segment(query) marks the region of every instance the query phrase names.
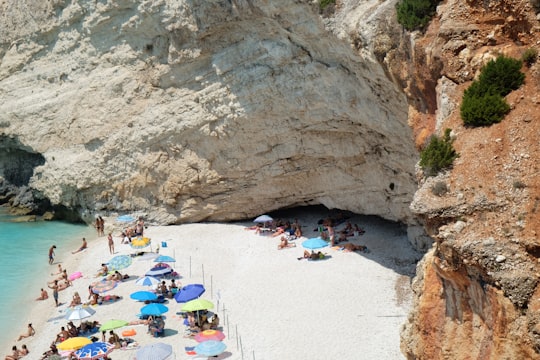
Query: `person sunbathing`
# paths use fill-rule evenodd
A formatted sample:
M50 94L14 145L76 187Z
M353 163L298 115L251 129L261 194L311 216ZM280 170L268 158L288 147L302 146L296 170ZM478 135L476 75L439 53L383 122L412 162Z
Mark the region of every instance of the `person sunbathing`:
M273 234L271 235L272 237L276 237L281 235L285 233L285 227L283 226L279 226L281 227L277 227Z
M303 258L307 259L315 260L322 259L325 257L325 256L326 255L321 252L320 251L316 253L312 250L313 251L309 252L306 250L304 250ZM302 259L302 258L298 258L298 259Z
M345 252L364 251L366 250L366 246L358 245L351 243L346 243L348 244L344 244L343 247Z
M41 289L40 291L40 295L37 299L36 297L36 301L48 299L48 292L42 288Z
M108 268L106 264L102 263L101 266L101 268L96 275L96 277L105 276L108 274Z
M80 252L86 249L87 247L87 242L85 238L82 239L82 244L80 248L73 252L71 253L74 254Z
M32 325L33 324L29 323L27 329L27 331L19 336L17 340L18 341L22 340L21 339L29 337L34 336L35 332L35 330Z
M21 358L20 353L16 346L14 345L12 348L12 354L5 357L5 360L17 360Z
M286 237L282 235L280 244L278 246L278 250L280 250L284 248L294 247L297 246L293 243L289 243Z
M70 304L70 307L77 306L75 305L80 305L82 302L81 298L78 292L75 292L72 298L72 300Z

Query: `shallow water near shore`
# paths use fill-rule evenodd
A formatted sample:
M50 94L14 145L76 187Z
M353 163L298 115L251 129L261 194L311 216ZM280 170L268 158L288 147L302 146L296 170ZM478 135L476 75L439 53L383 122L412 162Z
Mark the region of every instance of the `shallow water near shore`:
M0 253L0 289L0 303L2 307L0 314L0 323L3 331L0 332L0 345L6 355L14 344L19 334L26 330L26 323L33 322L28 317L28 309L33 306L41 288L47 286L46 282L53 278L49 275L57 270L57 264L62 262L66 255L80 246L82 237L91 238L96 236L95 230L91 227L83 225L77 225L54 221L22 222L11 222L15 218L8 214L6 209L0 208L0 245L2 249ZM57 247L54 265L48 265L48 250L54 243ZM53 306L52 294L49 288L50 299L46 300Z

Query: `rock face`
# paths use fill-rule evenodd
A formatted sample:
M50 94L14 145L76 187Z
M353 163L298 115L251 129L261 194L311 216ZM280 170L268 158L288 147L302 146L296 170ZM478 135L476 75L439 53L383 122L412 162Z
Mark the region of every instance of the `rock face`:
M82 214L105 211L145 213L150 220L165 224L193 221L242 219L279 208L315 204L411 223L415 222L408 207L416 188L414 170L417 155L407 123L408 105L405 97L378 63L326 30L313 4L307 1L218 0L208 1L119 1L109 2L56 0L4 2L0 4L0 121L0 149L13 155L0 157L0 163L14 163L30 175L18 179L52 203L74 209ZM11 181L5 170L10 166L0 165L0 174L6 183Z
M454 146L460 156L448 172L426 179L419 173L419 186L410 209L422 219L426 230L435 240L435 244L418 267L414 285L416 304L402 332L402 352L410 359L477 359L481 360L524 359L540 359L540 289L538 285L540 248L538 237L540 230L538 211L540 192L539 166L540 148L538 141L540 133L538 90L540 68L537 62L529 68L524 66L525 85L505 97L512 109L501 123L485 128L465 128L460 118L459 109L463 93L487 61L503 54L519 59L528 48L536 49L540 39L540 29L537 18L538 2L514 0L498 1L467 1L449 0L441 3L433 20L424 34L413 34L416 71L402 81L407 84L413 79L425 89L434 89L416 102L410 101L414 107L408 119L413 126L417 144L423 144L427 136L434 132L440 134L449 127L455 139ZM440 183L448 190L439 195L435 189ZM413 87L407 87L408 94L413 94Z

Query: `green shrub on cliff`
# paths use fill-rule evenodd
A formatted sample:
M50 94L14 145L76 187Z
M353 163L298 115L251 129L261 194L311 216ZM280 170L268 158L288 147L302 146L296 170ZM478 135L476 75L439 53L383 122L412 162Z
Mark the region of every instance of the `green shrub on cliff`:
M437 5L439 4L440 0L401 0L396 6L398 23L400 23L406 29L410 31L424 28L429 22L435 13Z
M450 167L455 159L459 156L454 149L452 145L453 141L450 136L451 129L446 129L443 137L441 138L434 135L431 138L429 143L424 150L421 151L420 156L420 165L427 176L433 176L442 170Z
M462 101L460 112L464 124L468 126L488 126L494 123L499 123L510 110L510 107L504 98L509 93L513 90L517 89L523 84L525 76L520 70L522 65L520 61L515 59L503 56L499 56L496 60L492 60L485 65L482 69L478 80L474 81L469 88L465 90Z
M322 11L330 5L335 4L336 0L320 0L319 5L319 9Z

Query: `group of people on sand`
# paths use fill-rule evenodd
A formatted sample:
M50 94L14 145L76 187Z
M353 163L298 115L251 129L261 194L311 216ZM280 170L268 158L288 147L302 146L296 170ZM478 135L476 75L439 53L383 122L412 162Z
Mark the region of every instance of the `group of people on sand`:
M10 354L5 356L5 360L15 360L20 359L29 354L29 350L25 344L23 344L20 349L15 345L12 348L12 353ZM36 332L31 323L30 322L27 326L27 330L18 336L17 341L21 341L22 339L34 336Z
M185 336L189 337L193 336L199 332L207 330L217 330L220 322L220 319L218 315L214 313L212 317L208 318L209 314L207 310L199 310L201 311L188 312L183 315L187 318L187 327Z
M12 352L10 355L6 355L5 360L15 360L20 359L24 357L29 354L29 351L26 345L23 344L19 350L15 344L12 348Z
M122 244L127 244L131 243L131 239L135 237L141 237L144 235L144 231L147 227L145 224L144 219L140 216L136 222L135 222L134 226L129 226L124 229L121 234L122 241Z

